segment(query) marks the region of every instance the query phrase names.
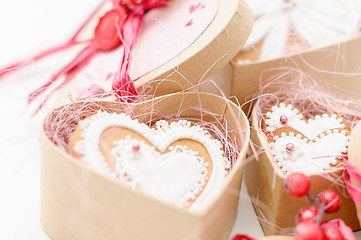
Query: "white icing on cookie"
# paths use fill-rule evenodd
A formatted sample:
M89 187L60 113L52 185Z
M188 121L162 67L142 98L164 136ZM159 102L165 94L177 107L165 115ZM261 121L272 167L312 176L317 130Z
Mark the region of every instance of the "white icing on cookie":
M170 147L170 152L161 154L155 150L155 147L150 146L142 141L138 141L133 139L127 140L122 139L116 142L116 146L112 150L112 156L115 162L116 171L119 175L120 180L150 195L164 200L173 203L179 207L188 206L188 200L193 199L202 191L206 184L208 171L204 161L204 157L199 156L197 152L189 150L187 146L180 146ZM133 151L132 144L139 144L140 147L138 151Z
M276 105L272 106L271 111L267 112L265 118L265 129L267 132L271 132L279 128L284 127L290 127L304 134L308 139L313 139L321 133L329 129L340 128L346 128L343 118L338 116L335 114L330 114L316 115L314 119L310 119L306 120L301 112L291 104L286 104L282 102L278 106ZM281 116L285 116L287 119L286 123L281 123Z
M194 199L197 194L202 192L191 206L189 210L198 211L204 208L222 188L225 180L226 174L230 167L230 161L224 157L221 144L218 140L212 139L208 132L186 120L180 120L176 122L158 121L155 128L150 128L145 124L133 119L127 115L98 111L98 113L87 119L83 120L79 124L82 129L81 138L75 145L74 150L83 155L82 160L90 167L102 173L117 177L120 181L152 196L181 207L188 206L188 202ZM135 140L128 136L124 139L120 139L114 142L114 146L111 150L111 159L114 163L116 171L112 172L105 158L100 150L99 144L103 131L111 127L121 127L130 129L140 134L152 144L151 146L142 141ZM211 175L206 185L206 180L208 171L207 164L199 153L190 149L186 146L169 146L178 139L192 139L202 144L207 150L211 158L213 166Z
M288 52L288 42L291 30L295 33L298 38L306 44L293 51L309 49L310 48L318 48L350 39L359 32L361 17L361 13L354 2L361 2L358 0L316 0L247 0L248 3L256 18L252 32L246 43L246 48L250 49L254 49L257 44L262 42L262 46L260 50L260 60L267 60L282 56ZM294 48L297 46L290 46Z
M337 159L340 155L347 154L347 152L349 137L346 130L333 129L321 134L312 141L304 137L300 134L282 132L281 136L274 137L274 142L270 143L274 159L282 170L288 173L298 171L308 174L315 174L322 173L323 171L331 168L330 164L335 165L337 164ZM294 144L294 151L288 151L287 149L287 144Z

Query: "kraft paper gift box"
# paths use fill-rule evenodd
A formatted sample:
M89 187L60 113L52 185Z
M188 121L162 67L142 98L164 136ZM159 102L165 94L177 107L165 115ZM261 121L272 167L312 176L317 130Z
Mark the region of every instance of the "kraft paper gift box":
M237 96L240 101L249 100L254 93L257 92L261 81L263 85L274 80L274 76L283 72L298 70L321 86L331 91L335 98L346 99L344 100L361 99L361 62L357 60L361 52L361 37L357 36L349 40L326 47L307 51L271 60L248 63L237 63L237 59L233 60L228 67L232 72L232 94ZM264 231L267 235L273 234L282 230L274 228L272 224L284 228L294 226L295 221L294 217L298 209L306 205L306 200L297 200L290 197L285 191L283 187L284 175L279 169L273 160L269 145L258 124L260 119L257 115L257 105L256 103L251 116L252 122L251 139L258 146L267 151L261 154L259 161L253 161L249 164L248 168L250 172L246 173L247 185L251 196L260 199L260 202L264 202L271 208L267 212L255 207L259 217L263 215L269 222L260 221ZM358 230L360 225L356 217L356 213L354 204L347 192L345 188L340 189L321 176L311 176L312 186L312 193L316 194L322 190L330 187L339 192L342 199L342 209L337 213L332 215L328 215L329 219L340 217L354 230ZM342 170L333 170L334 177L342 177ZM350 103L350 109L360 111L361 107ZM249 79L247 86L242 83L242 79ZM288 200L292 201L293 205L286 204ZM259 180L251 174L258 174ZM278 89L269 89L269 92L276 91ZM273 183L276 188L271 188Z
M42 151L41 221L44 230L53 239L145 239L149 238L156 239L227 239L233 226L237 211L238 199L237 194L227 192L227 190L240 191L243 172L243 162L248 146L249 124L243 112L231 102L210 94L194 93L185 94L161 95L180 91L194 86L229 62L241 48L246 40L252 27L253 17L244 0L216 0L217 10L213 19L192 43L169 60L138 76L134 81L138 91L161 97L132 105L135 112L144 111L154 104L154 108L167 115L176 114L178 110L183 110L180 117L201 119L201 113L187 108L201 106L210 112L221 116L219 122L223 124L227 120L229 128L234 128L241 125L243 130L236 130L232 135L237 141L239 153L238 159L227 179L223 190L203 212L195 213L174 207L139 192L135 192L119 183L88 168L59 148L47 137L45 132L41 135ZM79 73L71 83L58 93L56 104L58 106L76 99L76 95L69 97L69 90L76 81L83 81ZM119 103L103 101L98 103L106 108L111 108L118 112L123 111ZM169 3L161 12L183 2L177 0ZM95 27L97 20L102 14L98 13L90 28ZM214 119L214 116L203 115L201 120ZM75 112L80 103L71 103ZM43 129L47 129L52 123L46 122ZM194 7L194 1L185 1ZM92 33L87 29L85 35ZM107 10L106 5L103 12ZM53 112L59 111L61 107Z
M243 60L241 53L211 78L218 82L226 94L230 96L236 96L239 102L243 103L255 97L254 93L259 92L260 82L264 86L273 81L275 77L289 71L299 71L319 84L331 90L336 98L349 99L361 99L361 63L358 59L361 53L361 37L359 33L354 37L336 44L290 54L268 60L247 62ZM298 210L309 203L304 199L299 200L291 197L285 191L283 185L285 177L273 160L269 145L266 138L258 125L259 117L254 108L251 117L252 122L251 131L251 141L257 146L267 151L259 155L259 160L252 161L247 164L245 175L249 193L257 206L257 198L260 203L264 203L270 209L265 209L255 206L258 216L262 219L261 224L266 235L270 235L278 233L289 233L295 224L295 217ZM330 187L339 192L343 203L342 209L336 214L328 215L329 219L340 217L355 231L361 227L357 221L354 203L348 195L345 188L339 189L330 181L320 176L311 176L312 187L311 192L315 194ZM334 170L332 173L335 178L342 177L342 170ZM361 107L354 105L349 107L361 110ZM249 103L242 108L246 111L249 107ZM218 91L213 89L213 93Z
M238 158L226 180L225 184L221 191L209 205L202 211L197 213L175 207L134 190L107 176L102 175L86 166L57 146L50 140L48 134L62 118L56 120L55 116L61 108L54 110L44 124L44 130L41 137L42 153L41 188L41 221L44 231L53 239L75 239L79 240L104 239L152 239L163 240L176 239L213 240L227 239L233 226L237 212L238 196L234 191L238 192L241 186L243 171L243 161L248 150L249 136L249 124L242 110L230 101L214 95L203 93L178 93L163 96L143 102L127 105L131 107L133 113L147 113L151 108L167 116L178 116L184 118L219 122L220 126L229 129L230 138L237 140ZM96 111L97 105L115 112L122 112L124 106L116 102L101 101L86 108ZM72 103L69 109L76 111L82 103Z
M284 185L285 175L276 163L273 157L269 143L265 134L259 125L260 123L259 102L258 100L252 111L251 122L251 140L260 154L258 155L259 159L252 160L247 164L245 172L245 179L249 194L253 200L255 210L258 216L265 235L284 234L292 234L293 228L296 224L295 220L298 211L302 208L313 204L306 198L297 198L293 197L286 192ZM340 210L333 214L325 214L324 221L340 218L350 227L354 230L358 230L360 227L356 214L355 205L348 193L344 185L340 186L334 183L334 179L342 179L343 169L332 169L318 175L309 175L311 183L310 193L315 196L325 189L332 189L338 192L341 198L342 204ZM327 174L333 178L326 178L324 174Z

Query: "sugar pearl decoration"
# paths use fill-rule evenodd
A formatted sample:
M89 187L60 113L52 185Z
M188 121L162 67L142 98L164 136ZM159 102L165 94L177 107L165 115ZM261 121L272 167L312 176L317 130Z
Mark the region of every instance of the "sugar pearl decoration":
M280 118L280 122L283 124L286 124L288 120L288 118L284 115L283 114Z
M140 149L140 145L138 143L134 143L132 147L134 152L138 152Z
M291 153L295 150L295 148L294 144L290 143L289 142L286 146L286 150Z

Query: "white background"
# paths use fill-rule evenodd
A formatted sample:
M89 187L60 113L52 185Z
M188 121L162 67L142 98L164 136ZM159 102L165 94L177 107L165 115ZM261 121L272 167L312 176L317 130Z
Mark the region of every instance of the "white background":
M41 114L32 119L31 115L35 108L26 104L27 94L49 78L49 73L54 72L57 68L52 67L52 62L47 62L42 65L31 67L23 71L0 80L0 216L0 239L37 240L49 239L43 232L39 224L40 194L40 154L38 141L40 124L43 117ZM0 67L22 57L28 57L40 50L66 40L99 2L99 0L63 0L59 1L51 0L24 0L12 1L0 0Z
M34 110L34 105L27 105L26 98L29 93L46 80L60 67L66 54L63 54L40 64L34 65L0 80L0 238L9 240L16 239L34 239L38 240L49 239L42 230L39 222L40 196L40 155L38 139L40 126L44 113L39 114L35 117L31 116ZM0 68L15 60L30 56L49 46L61 43L69 37L86 18L93 9L99 4L99 0L63 0L59 1L39 0L22 0L12 1L1 0L0 5ZM240 205L238 218L232 233L243 232L258 237L263 235L247 194L243 189L240 196Z

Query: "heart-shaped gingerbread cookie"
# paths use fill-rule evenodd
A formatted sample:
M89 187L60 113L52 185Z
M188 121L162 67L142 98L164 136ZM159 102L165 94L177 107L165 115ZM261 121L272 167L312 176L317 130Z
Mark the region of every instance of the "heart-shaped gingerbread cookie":
M193 211L198 211L205 207L221 189L230 167L230 161L224 156L221 143L213 138L207 131L185 120L173 121L159 121L151 128L123 113L118 114L99 111L97 113L80 122L78 126L70 140L68 150L71 154L80 159L90 167L102 173L116 178L123 183L154 197L170 203L179 207L187 208Z

